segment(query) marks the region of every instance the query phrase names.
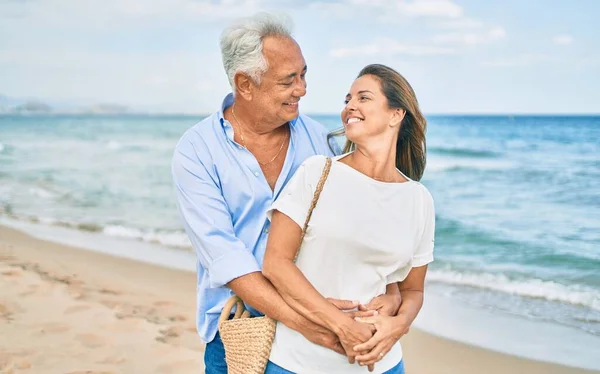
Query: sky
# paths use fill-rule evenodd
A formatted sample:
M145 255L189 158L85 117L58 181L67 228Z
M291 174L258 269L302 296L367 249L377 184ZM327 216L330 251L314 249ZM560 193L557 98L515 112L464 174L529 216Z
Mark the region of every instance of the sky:
M369 63L383 63L396 69L412 84L425 114L465 114L508 113L515 114L600 113L600 24L596 18L600 13L600 0L335 0L329 1L263 0L0 0L0 94L21 98L36 98L46 102L85 105L97 103L123 104L140 111L178 113L208 113L216 111L230 88L222 65L219 48L220 33L233 19L251 15L258 11L286 12L294 21L294 36L300 45L308 66L308 93L301 101L301 110L306 113L340 113L346 93L360 69Z

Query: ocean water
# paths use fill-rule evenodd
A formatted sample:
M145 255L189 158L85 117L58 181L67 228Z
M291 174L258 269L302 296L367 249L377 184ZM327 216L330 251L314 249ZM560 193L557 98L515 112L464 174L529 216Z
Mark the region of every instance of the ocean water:
M436 261L431 265L428 280L429 289L458 303L531 320L567 327L600 338L600 116L428 116L428 165L422 182L429 188L436 202ZM174 146L185 130L204 117L200 116L0 116L0 218L96 233L115 239L131 239L184 251L191 250L176 210L170 174L170 161ZM331 129L339 127L339 116L313 116Z

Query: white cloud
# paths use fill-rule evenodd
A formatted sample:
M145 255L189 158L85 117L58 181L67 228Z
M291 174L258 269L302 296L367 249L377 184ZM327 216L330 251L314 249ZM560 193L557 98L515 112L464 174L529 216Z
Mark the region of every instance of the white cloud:
M501 59L485 61L481 63L484 66L496 68L506 68L521 67L530 66L534 64L539 62L548 60L548 56L540 54L522 54L522 55L505 58Z
M452 1L448 0L416 0L411 2L405 1L398 2L396 6L400 14L412 17L429 17L452 18L460 18L463 14L463 8Z
M460 17L462 18L439 21L434 25L440 28L451 29L478 29L482 28L486 25L483 21L471 18L465 17Z
M126 28L134 28L141 25L152 26L171 24L184 21L218 21L224 19L246 16L262 9L271 0L223 0L219 1L201 0L197 1L189 0L154 0L150 1L140 0L93 0L83 1L61 0L40 0L38 1L4 3L0 13L0 19L6 22L22 23L25 19L28 23L40 26L49 25L61 28L92 29L104 30Z
M421 56L430 55L442 55L455 53L455 50L450 48L424 45L406 44L399 43L390 39L381 39L371 44L348 48L336 48L330 51L330 56L337 58L342 58L352 56L380 56L403 55Z
M558 45L571 45L573 42L573 38L569 35L559 35L555 37L554 36L553 42Z
M437 35L432 38L435 43L444 44L471 45L486 44L506 38L506 31L500 27L495 27L484 33L450 33Z
M392 21L398 21L398 17L417 18L429 18L456 19L462 17L463 13L463 9L453 1L449 0L415 0L409 1L405 0L401 1L377 0L341 0L336 2L325 1L325 2L318 1L310 4L309 8L322 13L326 13L328 16L343 17L354 16L358 11L362 15L371 12L380 20Z

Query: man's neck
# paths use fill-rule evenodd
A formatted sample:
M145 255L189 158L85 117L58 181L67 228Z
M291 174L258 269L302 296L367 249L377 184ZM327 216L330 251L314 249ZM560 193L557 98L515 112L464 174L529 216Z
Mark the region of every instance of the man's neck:
M251 110L245 110L245 106L234 103L230 108L231 117L230 122L234 122L234 126L240 128L244 135L254 138L268 137L275 136L279 136L287 131L286 123L270 123L267 119L256 116Z

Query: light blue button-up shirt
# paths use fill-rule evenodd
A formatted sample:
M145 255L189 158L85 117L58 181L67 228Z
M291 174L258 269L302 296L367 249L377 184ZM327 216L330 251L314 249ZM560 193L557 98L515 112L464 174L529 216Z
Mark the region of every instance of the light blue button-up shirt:
M221 110L190 128L176 145L172 165L172 170L178 205L185 229L197 254L197 327L199 335L205 343L213 340L216 334L218 321L223 306L232 293L225 285L235 278L261 270L267 240L269 225L266 212L290 178L305 159L316 154L333 155L327 141L327 131L322 125L303 114L290 123L290 142L283 167L274 189L270 188L255 157L247 150L234 142L232 125L223 117L224 110L233 104L233 95L229 94L223 102Z

